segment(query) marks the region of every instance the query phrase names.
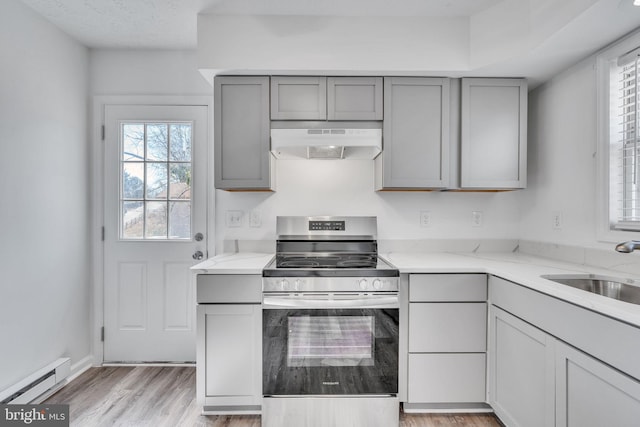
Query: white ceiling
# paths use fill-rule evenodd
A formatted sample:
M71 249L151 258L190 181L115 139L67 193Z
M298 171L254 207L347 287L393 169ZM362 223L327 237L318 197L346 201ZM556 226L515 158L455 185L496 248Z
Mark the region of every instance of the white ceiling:
M460 54L469 55L471 66L467 71L468 75L498 75L528 77L532 87L633 30L640 28L640 7L632 7L633 0L20 0L84 45L92 48L157 49L197 49L198 14L228 15L298 15L302 16L429 17L425 22L433 22L433 18L446 17L457 21L466 20L470 36L469 45ZM380 28L380 37L384 38L384 28Z
M170 49L196 48L197 36L197 14L202 12L219 14L244 15L317 15L340 16L470 16L497 4L502 0L21 0L26 4L67 33L88 47L97 48L137 48Z

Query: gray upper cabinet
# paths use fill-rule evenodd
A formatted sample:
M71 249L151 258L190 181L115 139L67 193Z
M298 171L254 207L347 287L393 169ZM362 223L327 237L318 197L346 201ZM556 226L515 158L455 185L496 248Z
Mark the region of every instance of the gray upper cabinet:
M407 190L448 188L449 183L449 158L450 148L449 123L450 82L448 78L392 77L384 77L384 88L383 153L376 158L375 166L376 172L376 190L392 189Z
M271 120L326 120L327 116L326 99L326 88L327 82L326 77L303 77L273 76L271 79Z
M383 114L383 79L379 77L317 77L273 76L271 80L271 120L347 120L351 121L366 120L382 120Z
M463 78L461 90L461 162L460 185L462 189L517 189L526 187L527 90L526 80L522 79Z
M380 77L327 77L327 112L329 120L382 120L383 116L383 79Z
M269 77L215 77L214 106L215 188L229 190L271 190L273 185L272 172L272 157L269 151L270 143L269 100Z

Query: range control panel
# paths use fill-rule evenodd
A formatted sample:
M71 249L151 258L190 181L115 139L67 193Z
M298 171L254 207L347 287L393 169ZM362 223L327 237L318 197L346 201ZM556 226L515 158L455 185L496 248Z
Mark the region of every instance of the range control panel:
M345 221L328 221L320 220L322 221L314 220L309 220L309 231L345 231Z

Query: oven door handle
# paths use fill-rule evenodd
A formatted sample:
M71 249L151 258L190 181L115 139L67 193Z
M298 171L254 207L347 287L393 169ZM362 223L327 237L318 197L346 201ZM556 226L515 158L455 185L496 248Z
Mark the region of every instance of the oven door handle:
M363 297L343 298L336 299L327 297L321 298L316 297L314 298L279 296L263 296L263 309L295 308L306 309L304 308L317 309L328 309L335 308L339 309L360 308L364 309L399 308L399 299L397 295L368 295Z

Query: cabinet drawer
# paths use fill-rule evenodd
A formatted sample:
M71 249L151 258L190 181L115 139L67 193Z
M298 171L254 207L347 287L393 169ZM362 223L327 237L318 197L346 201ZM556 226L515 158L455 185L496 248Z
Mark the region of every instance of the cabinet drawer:
M487 303L410 303L409 308L409 352L485 352L486 346Z
M410 274L409 300L412 302L467 301L474 301L481 302L487 300L487 276L484 274Z
M408 354L408 370L409 374L408 387L408 402L421 403L436 403L485 402L485 388L486 354Z
M262 278L258 275L197 275L197 303L261 303L262 293Z

